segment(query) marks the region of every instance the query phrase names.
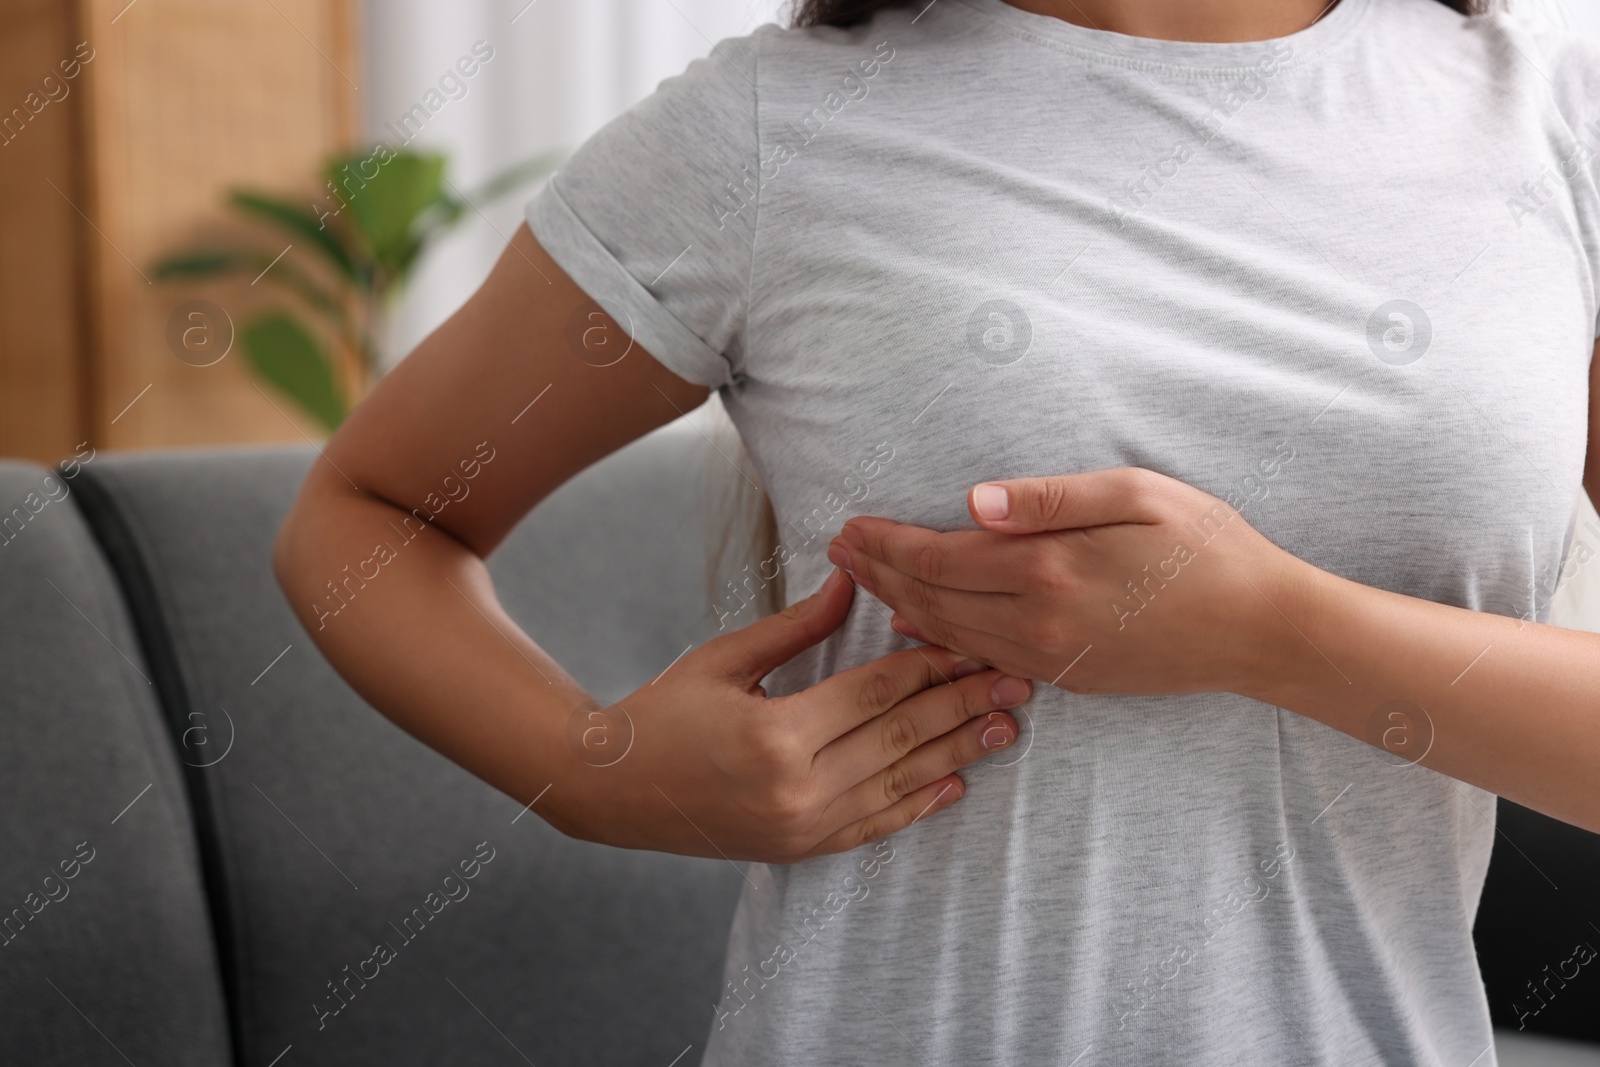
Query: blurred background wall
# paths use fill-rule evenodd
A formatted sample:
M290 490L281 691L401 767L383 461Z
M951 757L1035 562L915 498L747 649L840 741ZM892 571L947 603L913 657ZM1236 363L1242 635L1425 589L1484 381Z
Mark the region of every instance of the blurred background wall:
M362 136L358 98L361 79L357 0L0 0L0 454L50 461L70 453L86 438L99 448L295 437L295 429L256 389L237 359L202 372L174 357L165 339L168 316L180 296L152 278L154 261L167 247L223 226L221 193L236 184L306 189L318 160ZM265 289L244 287L227 298L239 316L261 299Z

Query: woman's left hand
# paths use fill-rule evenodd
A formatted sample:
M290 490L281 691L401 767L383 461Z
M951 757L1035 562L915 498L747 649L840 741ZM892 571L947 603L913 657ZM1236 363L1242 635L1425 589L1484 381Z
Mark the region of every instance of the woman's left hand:
M1312 568L1268 541L1223 501L1174 479L1135 467L1072 475L979 484L968 495L969 510L983 530L941 533L880 518L852 518L829 547L829 559L851 572L857 583L894 610L893 628L908 637L963 652L1011 674L1039 679L1075 693L1161 694L1259 689L1264 671L1287 659L1271 646L1295 635L1282 609Z

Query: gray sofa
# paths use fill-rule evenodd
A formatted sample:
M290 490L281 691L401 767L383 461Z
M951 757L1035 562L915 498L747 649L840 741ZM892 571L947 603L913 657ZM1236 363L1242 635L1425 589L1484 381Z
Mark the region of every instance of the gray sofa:
M29 464L0 463L0 593L5 729L0 735L0 1065L191 1065L654 1064L696 1064L711 1022L726 927L742 878L732 864L602 848L572 841L389 725L341 682L291 616L269 570L269 545L314 453L296 448L99 456L57 475ZM490 562L509 612L603 701L621 697L716 630L703 570L721 462L691 429L665 429L589 470L539 508ZM1496 933L1513 951L1556 904L1516 894L1556 893L1497 855L1495 874L1509 880ZM1600 878L1561 887L1558 906L1594 912ZM1558 827L1542 846L1566 856L1594 845L1591 837ZM1600 1004L1600 976L1570 998ZM1591 1055L1573 1044L1529 1056Z

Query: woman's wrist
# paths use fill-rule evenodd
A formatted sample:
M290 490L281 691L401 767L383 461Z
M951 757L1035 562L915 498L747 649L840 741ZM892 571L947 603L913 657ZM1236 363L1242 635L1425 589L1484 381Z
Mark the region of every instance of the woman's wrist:
M1341 610L1341 598L1349 595L1343 587L1350 584L1284 551L1265 575L1250 582L1252 609L1245 615L1248 619L1229 690L1261 702L1287 708L1304 707L1308 687L1327 683L1330 665L1308 634L1327 622L1330 612Z
M1414 630L1408 613L1437 606L1350 581L1289 556L1290 562L1279 571L1270 591L1264 584L1261 591L1272 597L1257 632L1258 660L1236 693L1288 710L1375 744L1368 726L1374 712L1387 702L1421 699L1414 672L1424 669L1421 649L1408 646L1408 637Z

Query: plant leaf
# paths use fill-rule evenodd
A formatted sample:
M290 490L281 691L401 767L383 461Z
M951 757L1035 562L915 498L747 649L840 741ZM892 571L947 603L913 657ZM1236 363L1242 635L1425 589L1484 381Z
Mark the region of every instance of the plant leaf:
M393 269L394 282L382 296L391 298L398 290L401 284L409 275L425 247L428 240L436 233L448 228L448 224L440 224L431 231L412 238L395 253Z
M320 343L297 321L286 313L274 312L254 318L245 325L243 336L244 351L250 364L261 378L286 395L330 432L337 428L348 412L347 404L334 378L331 362Z
M350 252L341 241L339 233L335 227L325 227L313 211L277 197L236 189L230 195L230 202L237 208L274 224L322 253L347 277L354 281L360 281L360 273Z
M297 295L309 306L327 317L339 330L346 331L351 328L348 314L336 295L329 292L296 266L291 256L276 260L273 254L254 249L210 249L178 254L157 262L152 271L157 280L170 281L236 274L244 274L279 286Z
M343 192L356 229L365 239L382 273L395 277L402 274L406 251L414 238L413 229L419 217L441 201L446 163L444 155L433 153L398 152L380 163L374 154L336 160L330 165L329 176Z
M158 280L170 280L205 277L241 272L261 254L253 250L235 249L217 249L179 253L158 261L153 268L153 275Z

